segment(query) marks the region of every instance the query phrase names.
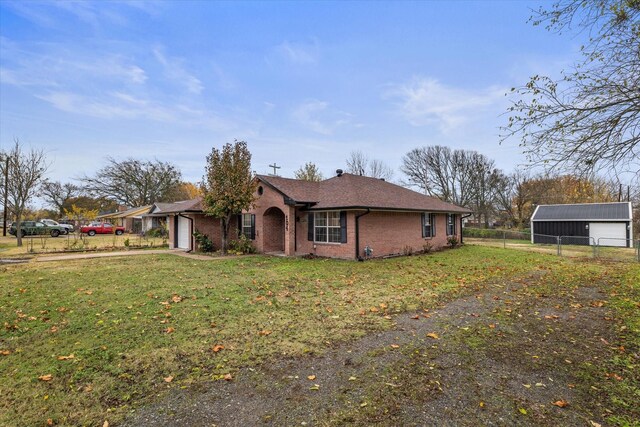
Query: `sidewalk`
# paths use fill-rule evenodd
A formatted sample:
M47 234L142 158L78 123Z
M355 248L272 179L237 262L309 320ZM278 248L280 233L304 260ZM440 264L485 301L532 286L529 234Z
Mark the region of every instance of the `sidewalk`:
M36 257L31 260L33 262L45 262L71 260L113 257L117 257L141 255L162 254L167 254L180 256L192 259L205 260L221 259L225 257L215 257L188 253L180 250L171 250L164 249L160 250L133 250L127 251L105 252L57 255Z

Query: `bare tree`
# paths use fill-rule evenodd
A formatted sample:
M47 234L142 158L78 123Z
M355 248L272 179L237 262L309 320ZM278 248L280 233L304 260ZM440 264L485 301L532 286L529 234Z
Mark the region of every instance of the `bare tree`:
M369 159L361 150L351 151L349 158L346 160L347 164L347 171L355 175L365 176L387 180L390 180L393 176L393 169L388 166L385 162L377 159Z
M384 179L385 181L389 181L393 176L393 170L386 164L382 161L377 159L373 159L369 162L369 166L367 175L374 178Z
M9 159L8 166L8 172L6 189L7 193L8 202L15 215L17 246L22 246L21 224L23 215L28 203L34 196L49 166L47 162L45 154L43 150L30 149L28 152L23 151L22 145L18 139L14 139L14 147L9 151L2 154ZM2 168L6 167L4 162ZM6 171L2 170L3 175Z
M316 165L312 162L308 162L293 173L296 179L308 181L317 182L322 181L324 178L322 173L318 169Z
M368 158L361 150L357 150L351 152L346 162L347 164L347 171L352 174L356 175L365 176L367 171Z
M80 196L81 190L79 186L68 182L63 184L59 181L44 180L40 186L40 194L41 196L47 204L57 210L60 216L64 215L64 211L65 203L70 199Z
M543 164L585 175L597 170L607 169L616 172L631 172L640 175L640 154L637 149L640 138L640 32L640 5L637 1L561 0L547 10L541 8L531 20L534 25L546 24L546 29L560 33L577 29L589 34L589 41L582 48L582 60L557 80L544 76L533 76L527 84L511 90L518 98L509 109L509 123L503 130L503 140L513 136L518 137L528 157L533 164Z
M84 182L84 191L98 197L105 197L131 207L148 205L160 201L170 201L175 189L181 182L181 173L173 164L159 161L144 161L133 159L129 159L119 162L109 156L108 165L98 171L94 177L86 176L80 179Z

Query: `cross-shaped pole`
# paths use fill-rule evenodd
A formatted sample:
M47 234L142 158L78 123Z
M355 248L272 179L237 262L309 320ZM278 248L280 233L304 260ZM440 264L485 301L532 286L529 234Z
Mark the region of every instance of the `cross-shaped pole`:
M277 166L277 163L274 162L274 164L268 166L274 169L273 174L274 176L278 174L277 173L276 170L281 168L281 166Z

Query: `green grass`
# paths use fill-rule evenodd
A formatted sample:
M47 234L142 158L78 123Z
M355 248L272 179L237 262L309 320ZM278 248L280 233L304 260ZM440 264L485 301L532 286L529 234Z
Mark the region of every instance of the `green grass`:
M559 257L482 247L465 247L434 254L361 263L332 260L311 260L255 256L222 260L200 261L168 255L153 255L114 259L85 260L0 267L0 349L10 354L0 356L0 425L44 425L49 418L58 425L92 425L119 421L133 408L151 401L171 388L195 386L222 379L225 374L235 375L240 367L253 366L278 357L321 353L327 348L373 331L389 328L392 324L386 316L433 305L480 289L485 282L515 278L567 264ZM52 375L50 382L37 379L42 375ZM220 352L211 351L217 344L225 347ZM59 356L72 356L66 360L58 360Z

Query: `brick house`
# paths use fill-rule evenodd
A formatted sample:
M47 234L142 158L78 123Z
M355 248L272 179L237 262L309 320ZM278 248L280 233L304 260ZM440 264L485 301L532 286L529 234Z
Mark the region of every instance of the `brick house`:
M270 176L259 175L255 207L242 215L238 228L254 242L259 253L283 253L288 256L311 254L329 257L349 259L362 259L365 255L365 248L371 249L373 257L420 251L427 245L436 250L446 245L448 237L454 236L461 242L461 215L471 213L466 209L379 179L338 172L337 176L320 182L313 182Z
M252 241L259 253L279 253L289 256L313 254L318 256L349 259L365 258L365 248L371 249L373 256L381 256L422 251L426 244L435 250L446 246L448 238L454 236L461 242L461 215L471 213L466 209L379 179L342 173L321 182L313 182L270 176L258 175L255 206L238 217L237 225L233 224L229 236L243 234ZM169 244L171 248L191 250L197 249L192 233L195 229L211 238L216 250L221 244L220 220L205 216L202 210L202 198L164 206L160 214L166 216L169 227Z

